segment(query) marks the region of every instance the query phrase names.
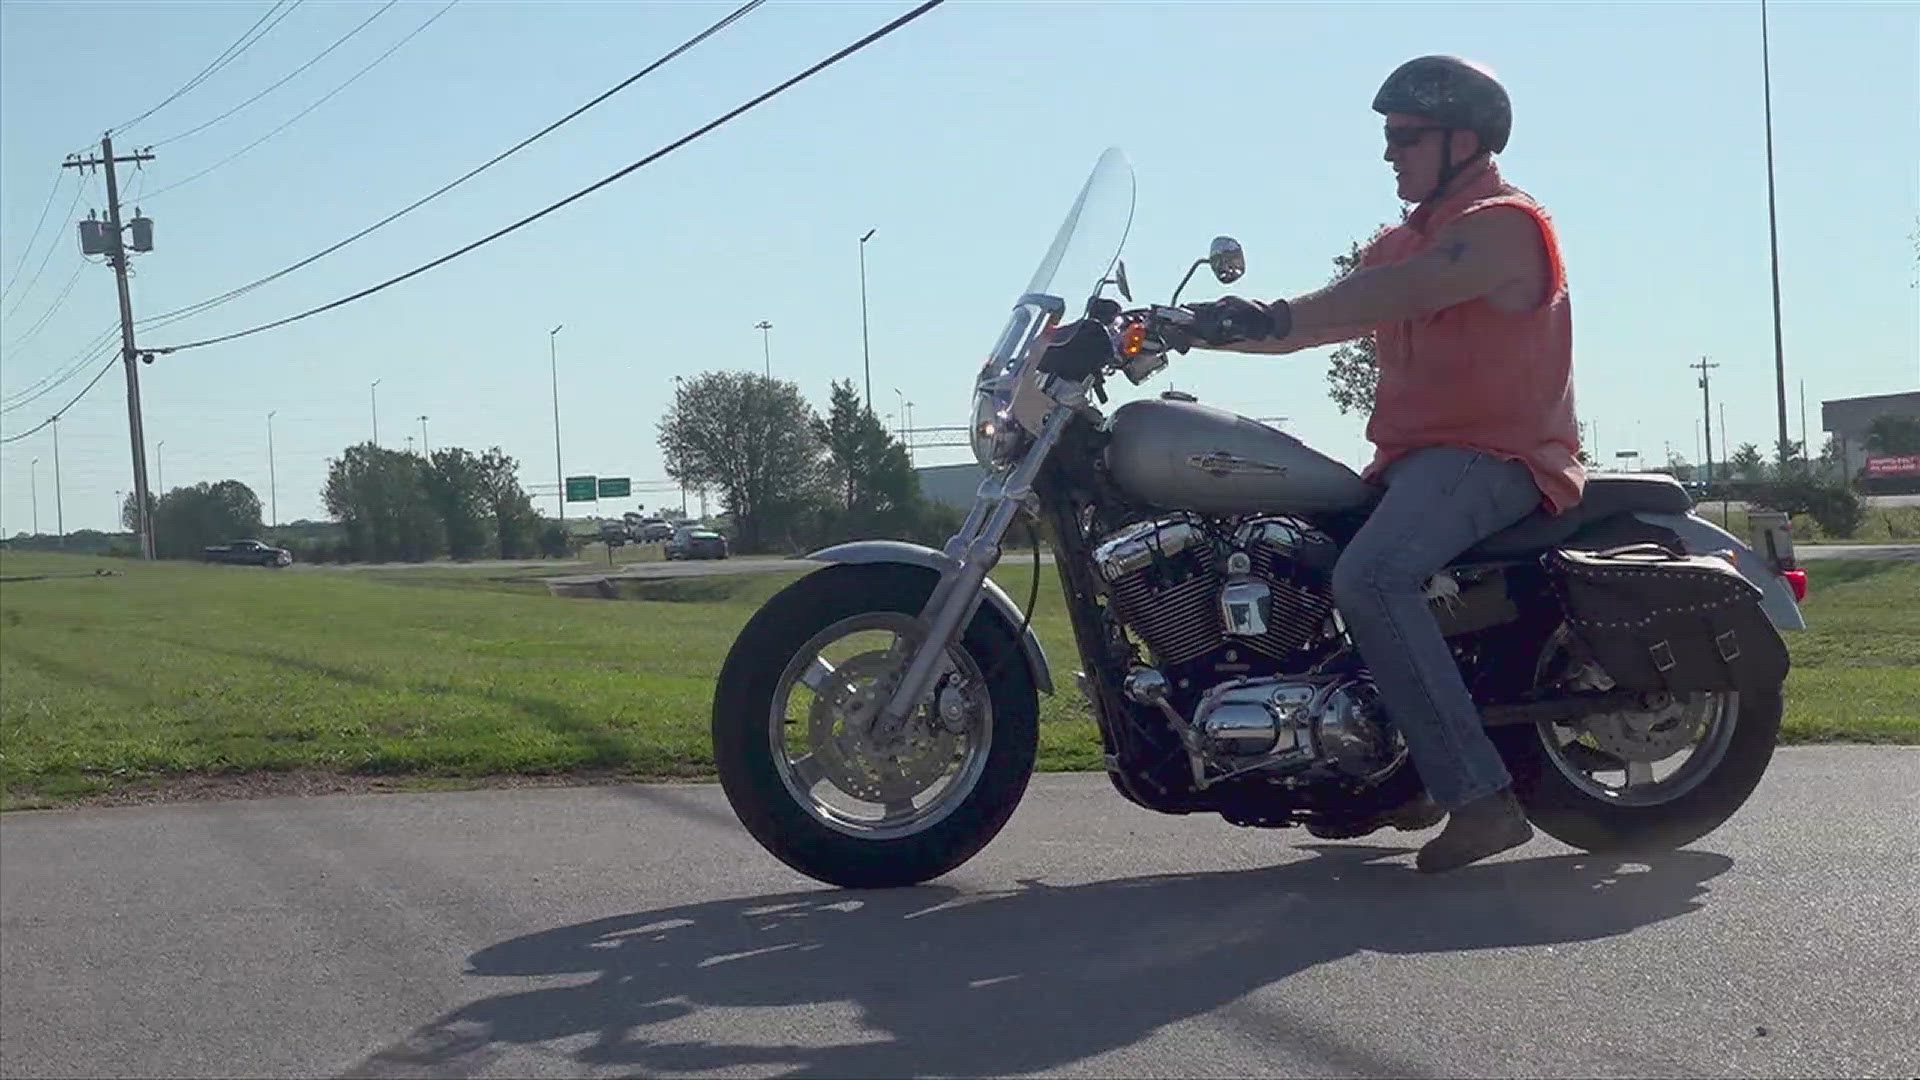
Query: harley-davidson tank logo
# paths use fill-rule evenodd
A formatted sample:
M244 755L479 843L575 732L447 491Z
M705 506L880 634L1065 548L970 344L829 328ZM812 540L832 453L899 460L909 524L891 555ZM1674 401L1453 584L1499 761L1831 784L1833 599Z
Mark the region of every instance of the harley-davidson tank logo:
M1188 458L1188 465L1217 477L1222 477L1234 474L1249 474L1283 476L1289 471L1285 466L1250 459L1226 452L1217 450L1206 453L1193 455Z

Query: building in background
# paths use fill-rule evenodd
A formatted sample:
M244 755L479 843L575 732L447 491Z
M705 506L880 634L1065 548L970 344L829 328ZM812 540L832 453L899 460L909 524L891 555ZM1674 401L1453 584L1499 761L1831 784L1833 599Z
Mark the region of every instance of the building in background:
M921 467L916 469L922 495L927 500L956 508L964 512L972 507L979 487L985 478L985 471L976 463L967 463Z
M1855 476L1868 467L1867 433L1873 422L1880 417L1890 415L1920 417L1920 390L1906 392L1822 401L1821 424L1823 431L1834 437L1848 476ZM1886 467L1885 463L1875 462L1876 466Z

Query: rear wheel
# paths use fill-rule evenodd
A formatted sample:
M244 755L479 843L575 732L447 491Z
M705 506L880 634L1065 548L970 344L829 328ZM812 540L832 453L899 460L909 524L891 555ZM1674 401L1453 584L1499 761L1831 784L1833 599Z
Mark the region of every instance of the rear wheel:
M1644 707L1589 716L1573 724L1546 723L1491 731L1514 779L1514 791L1535 825L1566 844L1593 852L1673 849L1704 837L1730 818L1750 796L1770 763L1784 710L1781 687L1754 691L1648 695Z
M724 791L740 820L766 849L797 871L830 884L856 888L904 886L931 879L967 861L1003 827L1024 793L1037 753L1037 692L1010 625L988 608L978 612L959 643L948 647L932 686L897 740L883 743L869 737L859 713L887 696L925 631L918 614L938 577L924 568L892 564L827 567L796 582L768 601L740 633L721 672L713 713L715 756Z

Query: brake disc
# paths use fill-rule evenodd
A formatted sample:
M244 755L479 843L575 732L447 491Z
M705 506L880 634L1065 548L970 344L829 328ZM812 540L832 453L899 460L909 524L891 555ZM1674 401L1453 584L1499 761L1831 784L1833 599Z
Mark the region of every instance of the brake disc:
M841 663L817 690L808 717L808 742L821 766L823 776L848 795L880 805L910 800L944 775L955 760L959 734L932 720L927 703L918 704L897 737L883 751L873 745L864 732L849 730L848 716L891 693L898 678L898 660L885 651L864 652Z
M1589 716L1581 728L1592 737L1597 748L1624 762L1653 763L1664 759L1690 746L1700 731L1712 698L1704 695L1692 695L1682 698L1662 695L1643 710L1625 710Z

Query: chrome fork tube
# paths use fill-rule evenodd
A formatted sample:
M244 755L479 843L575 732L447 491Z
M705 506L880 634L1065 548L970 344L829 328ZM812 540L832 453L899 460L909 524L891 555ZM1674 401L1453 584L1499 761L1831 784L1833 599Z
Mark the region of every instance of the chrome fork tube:
M945 551L952 561L920 614L929 627L928 635L915 652L895 690L874 719L870 734L880 740L896 735L927 688L949 642L961 632L984 598L980 587L1000 556L1000 542L1030 493L1033 480L1058 441L1071 415L1071 408L1058 405L1050 411L1032 447L1000 485L997 494L988 490L989 479L961 531L948 541Z

